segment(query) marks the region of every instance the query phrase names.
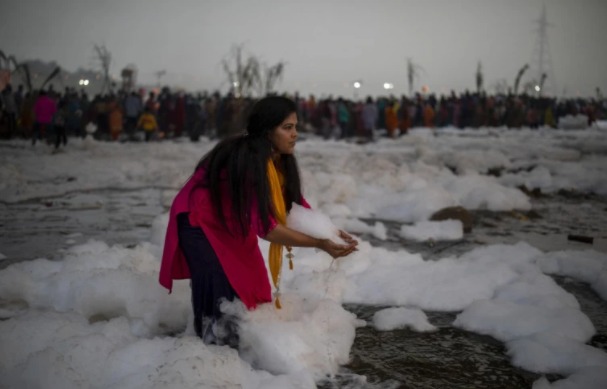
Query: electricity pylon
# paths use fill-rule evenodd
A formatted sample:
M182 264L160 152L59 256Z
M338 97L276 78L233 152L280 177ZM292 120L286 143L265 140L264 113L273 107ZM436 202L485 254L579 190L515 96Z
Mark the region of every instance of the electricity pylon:
M556 95L557 91L556 80L554 74L551 55L550 54L547 32L547 27L552 26L547 20L545 3L543 4L541 18L535 22L538 24L537 35L531 63L532 67L530 73L533 78L534 89L537 95Z

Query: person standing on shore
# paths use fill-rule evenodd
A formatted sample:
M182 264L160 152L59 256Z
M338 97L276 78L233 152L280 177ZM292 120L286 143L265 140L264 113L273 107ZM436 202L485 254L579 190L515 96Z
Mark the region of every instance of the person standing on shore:
M37 139L47 138L47 133L52 129L52 124L53 118L57 110L54 100L49 97L46 91L42 90L41 89L34 105L35 122L34 126L34 130L32 138L32 145L36 144Z

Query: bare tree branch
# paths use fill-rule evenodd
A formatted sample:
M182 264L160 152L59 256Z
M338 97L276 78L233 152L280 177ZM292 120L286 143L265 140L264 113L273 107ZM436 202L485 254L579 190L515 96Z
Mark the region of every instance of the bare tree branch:
M56 67L53 71L45 80L42 84L40 88L43 89L45 89L44 88L48 82L49 82L58 75L61 71L60 67Z
M10 70L11 63L13 66L13 70L18 73L21 73L25 80L27 89L30 93L33 90L32 85L29 67L26 63L19 63L14 56L10 55L6 55L3 51L0 50L0 68L5 67ZM3 66L2 62L6 63Z
M414 80L419 77L419 72L424 70L423 69L422 67L412 62L411 58L407 58L407 74L409 90L409 95L413 97L414 84Z
M103 82L101 90L103 94L106 90L111 93L113 88L110 75L111 54L104 45L94 45L94 49L97 56L96 58L99 62L99 64L103 73Z
M265 68L265 94L272 93L276 84L282 80L283 75L285 66L285 62L280 62L272 66Z
M254 55L245 55L244 50L244 44L234 45L227 57L222 60L221 65L230 85L231 91L237 96L249 96L254 92L262 96L273 91L277 83L281 80L284 73L285 63L280 62L272 66L262 63L258 57Z
M480 94L483 88L483 84L484 78L482 71L482 65L480 61L478 63L476 75L476 81L477 93L479 93Z
M517 74L514 85L514 93L515 95L518 94L518 90L520 83L522 77L524 73L528 70L529 66L528 64L525 64L519 71Z

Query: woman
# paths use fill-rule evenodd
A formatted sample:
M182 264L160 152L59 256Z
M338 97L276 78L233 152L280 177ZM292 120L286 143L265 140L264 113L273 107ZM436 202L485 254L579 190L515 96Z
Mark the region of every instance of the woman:
M150 107L146 106L145 110L139 118L137 124L137 128L143 130L145 135L145 141L148 142L152 139L153 134L158 131L158 125L155 117Z
M47 134L52 128L53 117L57 110L57 108L54 100L48 96L47 91L41 90L35 102L34 107L35 120L34 131L32 138L32 145L34 145L38 138L42 140L46 138L48 142Z
M60 101L58 105L57 110L54 115L53 120L53 126L55 134L55 150L58 150L61 143L63 143L64 147L67 145L66 122L67 113L66 110L66 105L65 101Z
M384 110L384 116L385 126L387 131L388 137L392 138L396 138L396 130L398 126L398 118L397 114L398 110L398 103L395 101L390 101L386 106Z
M112 97L107 106L108 112L108 121L110 133L110 138L113 142L118 140L123 129L123 114L122 109L119 103L116 98Z
M248 309L253 309L259 304L272 301L271 288L263 258L258 246L257 235L270 242L269 262L273 281L278 290L282 257L282 246L315 247L323 250L335 258L348 255L356 249L357 242L345 232L339 231L346 244L338 244L326 239L318 239L285 227L286 215L294 202L309 208L301 193L300 180L296 160L293 154L297 136L296 104L287 98L272 96L258 101L251 109L245 134L227 139L216 145L198 164L193 175L176 196L171 209L160 274L160 283L170 290L174 279L191 278L192 299L195 331L206 343L233 344L237 337L228 318L223 317L218 305L224 300L240 299Z

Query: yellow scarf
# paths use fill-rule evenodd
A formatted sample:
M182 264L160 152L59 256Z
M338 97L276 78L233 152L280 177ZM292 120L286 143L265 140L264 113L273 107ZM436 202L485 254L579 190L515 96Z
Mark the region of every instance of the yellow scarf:
M274 214L279 224L285 225L287 217L286 208L282 188L284 182L284 178L282 174L278 172L271 158L267 165L267 174L269 183L271 198L274 209ZM269 265L273 283L276 289L275 305L279 310L281 307L279 298L280 294L280 278L282 266L282 257L283 245L271 242L269 250ZM287 246L290 269L293 269L291 247Z

